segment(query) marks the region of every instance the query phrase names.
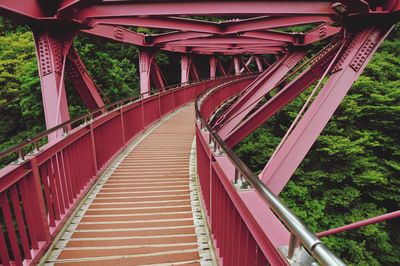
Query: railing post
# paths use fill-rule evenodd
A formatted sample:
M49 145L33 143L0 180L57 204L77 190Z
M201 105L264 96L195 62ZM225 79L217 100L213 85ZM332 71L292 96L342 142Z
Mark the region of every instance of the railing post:
M160 119L162 114L161 109L161 92L158 92L158 99L159 113L159 117Z
M93 123L90 123L89 128L90 129L91 141L92 153L94 161L95 173L97 177L97 175L99 170L98 165L97 158L96 145L95 141L94 130Z
M172 107L173 105L173 110L176 108L175 103L175 92L174 94L175 90L176 89L171 89L172 99L173 104Z
M143 98L139 101L141 101L142 117L142 126L143 124L142 130L144 130L146 126L145 121L145 113L144 104L144 100Z
M36 233L38 240L47 242L47 244L51 242L51 237L49 227L44 200L43 198L41 182L40 183L39 167L38 162L36 157L32 157L30 160L30 165L32 170L32 174L27 180L27 184L29 192L29 197L31 201L34 208L33 212L34 214Z
M126 145L125 129L124 120L123 111L123 107L121 103L120 110L120 117L121 121L122 137L123 147L127 146Z

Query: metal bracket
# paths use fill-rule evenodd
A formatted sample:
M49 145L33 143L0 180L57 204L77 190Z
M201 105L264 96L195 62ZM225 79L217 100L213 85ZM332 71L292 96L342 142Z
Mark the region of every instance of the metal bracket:
M289 248L288 246L283 246L278 248L278 249L284 256L288 262L289 265L294 266L317 266L319 265L307 251L302 247L298 247L294 249L294 252L291 259L288 258L288 254Z
M235 172L235 178L232 182L233 186L235 187L237 191L248 191L252 190L252 187L248 181L244 178L243 174L241 174L239 170L236 167Z

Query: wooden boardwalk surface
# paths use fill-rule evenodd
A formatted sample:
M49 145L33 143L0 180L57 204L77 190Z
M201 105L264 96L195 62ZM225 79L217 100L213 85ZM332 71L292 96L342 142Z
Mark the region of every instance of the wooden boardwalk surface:
M66 265L200 265L199 243L198 234L195 223L196 210L192 209L191 194L189 172L189 161L194 135L194 115L193 104L182 109L160 125L148 135L131 151L127 155L104 181L99 183L76 216L71 224L54 248L46 264Z

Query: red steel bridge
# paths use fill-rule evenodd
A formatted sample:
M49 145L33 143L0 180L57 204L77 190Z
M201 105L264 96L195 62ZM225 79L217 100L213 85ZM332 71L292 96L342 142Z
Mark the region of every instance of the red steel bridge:
M398 211L324 232L312 232L279 200L278 196L374 53L399 19L400 0L266 1L72 0L0 0L0 14L22 24L29 25L34 35L47 131L1 153L0 158L16 153L19 159L0 170L0 204L1 208L0 257L2 265L45 264L101 265L255 265L345 265L342 261L323 244L321 237L400 216ZM73 46L74 37L80 32L135 46L139 49L140 98L129 98L110 105L105 105L98 89ZM258 177L233 153L232 148L310 86L313 90L292 125ZM181 85L168 86L154 58L158 52L181 54ZM91 113L71 120L64 85L67 76ZM209 59L210 76L202 80L196 67L197 58ZM164 33L147 35L133 31L137 27L162 29ZM319 53L310 55L310 46L316 42L327 44ZM311 25L312 29L303 33L286 30L299 25ZM229 70L220 62L222 57L231 59ZM208 21L207 17L220 18L219 22Z

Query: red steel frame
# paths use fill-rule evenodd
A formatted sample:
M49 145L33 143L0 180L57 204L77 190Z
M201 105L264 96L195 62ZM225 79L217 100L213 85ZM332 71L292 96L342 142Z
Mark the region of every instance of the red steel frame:
M68 216L102 171L111 161L135 136L164 115L198 96L201 91L229 81L207 95L201 106L201 112L207 120L225 101L237 97L233 104L214 122L214 128L227 145L234 146L316 81L329 76L325 85L316 91L316 98L302 111L259 177L274 194L279 194L377 48L399 18L400 0L373 1L351 0L327 1L211 1L141 1L27 0L23 1L3 0L0 4L1 14L30 25L33 32L37 54L43 102L47 128L59 127L47 133L49 143L39 153L27 157L23 161L0 170L0 203L8 238L0 231L0 257L3 264L10 264L10 253L16 263L33 263L38 260ZM221 262L226 265L255 265L268 263L280 265L288 262L276 248L289 243L289 233L254 191L237 192L231 184L235 175L235 168L226 156L215 153L210 146L210 135L197 123L198 172L208 220ZM86 70L82 61L72 46L74 38L79 31L115 41L138 46L141 100L118 108L106 114L101 115L106 109L98 88ZM181 54L181 84L201 80L194 61L195 55L210 56L210 77L215 78L217 70L225 78L196 83L173 90L165 90L165 80L153 57L159 51L176 52ZM74 123L69 123L68 105L64 84L66 74L90 111L99 108L94 120L81 127L72 129ZM304 71L287 84L284 83L292 70L305 56L308 45L336 35L337 41L320 53ZM147 35L129 30L121 26L145 27L174 30L163 34ZM215 22L179 17L183 16L244 16L247 18ZM273 29L305 24L314 24L313 29L304 33L287 33ZM258 71L264 71L256 78L242 78L239 74L252 71L249 67L251 60L255 60ZM226 71L218 58L221 54L232 57L230 68ZM276 61L271 65L262 54L276 55ZM261 106L260 100L273 91L277 91ZM151 96L151 80L160 93ZM241 61L242 55L250 55L248 62ZM236 76L226 76L233 70ZM87 168L79 167L83 160ZM398 217L398 213L386 217ZM284 87L276 90L278 84ZM244 251L246 256L238 256Z

